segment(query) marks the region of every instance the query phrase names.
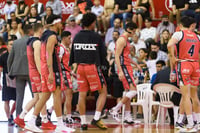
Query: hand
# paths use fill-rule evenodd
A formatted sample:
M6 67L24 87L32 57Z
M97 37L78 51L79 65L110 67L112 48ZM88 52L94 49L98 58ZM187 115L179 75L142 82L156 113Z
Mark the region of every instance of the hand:
M142 74L143 72L143 71L141 67L139 66L141 65L137 65L137 67Z
M48 81L49 83L53 83L54 80L53 73L50 73L48 77Z
M122 81L125 77L123 72L121 70L118 75L119 76L119 80L121 80Z

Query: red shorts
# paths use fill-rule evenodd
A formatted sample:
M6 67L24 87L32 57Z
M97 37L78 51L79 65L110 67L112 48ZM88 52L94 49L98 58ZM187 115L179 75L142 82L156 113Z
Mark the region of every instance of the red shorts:
M78 89L80 92L84 92L89 91L87 90L94 91L99 90L103 88L103 84L106 84L104 77L101 71L100 67L99 67L94 64L79 64L77 70L77 77Z
M68 88L72 89L73 87L72 86L72 82L70 72L66 71L62 71L63 82L63 86L61 86L62 91L63 90L66 90Z
M136 85L134 81L133 74L133 70L132 66L128 66L122 65L121 67L125 77L122 81L124 89L130 89L130 84L133 84L136 88Z
M32 91L33 93L40 92L42 91L42 87L40 74L36 71L36 72L31 74L30 72L29 75L30 81L31 83Z
M194 86L198 86L199 84L200 71L199 68L199 62L195 62L185 61L183 62L178 62L176 68L178 79L177 77L178 82L177 80L178 85L186 85L190 84Z
M55 91L57 86L61 86L61 77L60 79L61 75L61 74L57 72L58 73L54 73L53 78L54 76L54 80L53 83L50 83L49 84L48 79L49 74L42 75L42 92L51 92Z

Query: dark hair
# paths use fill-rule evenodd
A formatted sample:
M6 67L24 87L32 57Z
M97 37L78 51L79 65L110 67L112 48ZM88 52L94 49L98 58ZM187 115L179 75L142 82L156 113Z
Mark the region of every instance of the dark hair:
M46 10L48 8L50 8L52 13L53 15L53 9L49 6L47 8L46 6Z
M38 12L36 6L31 6L30 11L30 17L32 17L31 10L33 8L35 8L36 10L36 17L38 14Z
M160 45L154 41L154 42L150 44L153 45L160 47Z
M160 65L164 66L166 65L165 61L161 60L159 60L155 63L158 64L162 64Z
M162 32L163 34L166 30L166 32L170 33L168 29L164 29Z
M152 22L152 19L150 17L146 17L145 20L149 21L147 22Z
M113 33L115 32L119 33L117 34L120 35L120 32L118 30L114 30Z
M67 37L71 35L71 32L67 31L63 31L61 35L61 39L64 39L62 38Z
M0 46L3 45L5 45L5 42L3 38L1 36L0 39L0 43L2 43Z
M10 12L10 16L12 14L15 14L15 12Z
M10 39L8 39L8 42L11 41L17 40L17 36L15 35L9 35Z
M46 21L48 25L49 24L52 24L54 20L59 19L61 19L61 17L57 15L52 14L52 15L49 16Z
M82 20L81 19L82 25L85 27L89 27L95 20L96 22L96 18L97 18L95 14L93 13L86 13L85 15L84 13Z
M128 22L130 23L127 23L125 27L126 27L125 29L127 32L127 29L134 30L132 29L137 29L137 24L133 22Z
M148 49L144 48L140 48L139 51L141 50L148 54Z
M41 23L37 23L33 25L33 29L35 33L36 32L40 29L44 27L43 26Z
M23 30L25 35L28 35L33 28L32 27L30 24L26 24L25 26L24 24Z
M157 52L153 51L152 50L149 54L149 57L151 57L151 59L156 59L157 57Z
M191 24L192 24L196 23L195 19L191 17L187 16L183 16L180 20L180 22L183 26L184 27L189 28Z

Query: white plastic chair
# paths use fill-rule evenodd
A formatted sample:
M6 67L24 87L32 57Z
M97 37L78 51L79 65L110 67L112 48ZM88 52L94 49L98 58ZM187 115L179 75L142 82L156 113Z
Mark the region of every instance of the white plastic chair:
M174 119L175 123L178 116L178 109L176 108L173 107L175 107L173 103L170 101L171 97L172 96L174 92L176 92L180 93L180 90L175 86L170 84L160 83L158 84L156 84L153 89L159 94L160 98L160 104L157 117L156 127L158 127L159 117L160 117L160 113L162 113L161 118L161 124L164 124L166 113L167 108L172 108L174 109ZM161 110L162 108L162 112Z
M143 83L145 84L140 84L136 86L137 90L137 102L131 102L131 106L137 105L141 105L143 109L144 121L145 124L149 123L148 122L148 104L149 98L148 94L151 88L151 84L147 83ZM124 120L125 106L125 105L123 105L122 110L122 124Z

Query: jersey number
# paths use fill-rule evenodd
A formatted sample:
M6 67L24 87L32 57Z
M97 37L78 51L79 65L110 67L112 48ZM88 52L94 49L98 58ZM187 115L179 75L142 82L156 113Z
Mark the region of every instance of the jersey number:
M190 55L191 56L193 56L194 52L195 45L192 45L188 52Z

